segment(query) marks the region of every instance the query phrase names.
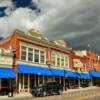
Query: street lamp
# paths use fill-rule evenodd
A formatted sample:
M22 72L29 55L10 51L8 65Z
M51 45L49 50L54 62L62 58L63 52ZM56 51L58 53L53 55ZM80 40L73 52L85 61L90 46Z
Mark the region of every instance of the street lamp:
M13 61L12 66L14 72L16 76L16 80L15 78L12 82L12 88L14 89L13 92L18 92L16 91L17 83L17 77L18 79L17 74L16 61L16 49L14 47L12 50L12 57Z
M47 61L47 65L50 70L51 68L52 62L51 61Z

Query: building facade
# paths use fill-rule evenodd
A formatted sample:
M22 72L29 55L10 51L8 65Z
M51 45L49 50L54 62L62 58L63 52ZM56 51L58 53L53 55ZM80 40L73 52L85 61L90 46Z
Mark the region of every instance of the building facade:
M53 41L51 42L44 38L43 37L39 32L35 32L34 30L30 30L26 33L23 32L19 30L16 30L13 34L13 35L5 39L0 42L0 46L4 48L10 48L12 51L15 50L15 55L17 56L13 58L13 63L12 67L16 75L17 91L18 92L30 92L33 88L34 87L47 81L58 81L62 84L65 84L64 76L64 71L62 70L69 69L70 69L70 61L69 59L70 49L63 40L59 40ZM54 72L54 75L52 75L48 74L48 73L50 69L51 70ZM32 67L38 68L42 68L40 69L32 69L34 72L32 72L31 69L27 69L28 68L34 68ZM62 75L61 73L60 75L60 70L63 71ZM44 73L43 70L44 70L48 71ZM35 71L36 70L40 70L40 72L38 71L35 72ZM27 71L28 70L29 70L31 71ZM55 72L58 71L57 73Z
M11 59L9 58L8 60L12 60L7 62L12 62L7 66L10 66L13 70L15 74L16 90L17 93L26 92L31 92L33 88L39 85L49 81L57 81L63 85L64 90L65 92L66 88L73 88L76 86L81 85L82 82L88 84L89 84L90 80L89 71L96 70L96 71L100 71L99 64L100 66L100 60L97 54L93 52L87 51L77 51L73 52L69 46L67 45L65 41L61 40L50 41L46 38L39 32L35 30L32 29L27 32L26 33L22 31L18 30L15 30L13 34L10 36L0 41L0 48L2 48L11 52L8 53L11 54ZM2 57L0 59L6 59L5 61L7 61L7 59ZM2 60L0 62L1 65L2 63L4 64Z

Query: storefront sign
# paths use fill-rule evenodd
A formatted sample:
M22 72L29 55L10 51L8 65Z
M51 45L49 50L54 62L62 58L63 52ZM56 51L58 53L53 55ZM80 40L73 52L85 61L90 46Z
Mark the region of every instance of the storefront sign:
M74 59L73 61L75 69L76 68L82 68L83 67L83 63L79 60L81 59Z

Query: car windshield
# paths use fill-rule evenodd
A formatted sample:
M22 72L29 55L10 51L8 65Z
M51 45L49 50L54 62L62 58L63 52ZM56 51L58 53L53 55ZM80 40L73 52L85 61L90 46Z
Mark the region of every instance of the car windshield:
M39 88L43 87L43 84L41 84L36 87L37 88Z

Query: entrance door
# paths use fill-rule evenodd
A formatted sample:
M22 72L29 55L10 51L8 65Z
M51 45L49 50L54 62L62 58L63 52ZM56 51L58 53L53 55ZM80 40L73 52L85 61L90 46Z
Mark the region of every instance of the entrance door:
M35 86L35 75L30 75L30 91L32 91L32 90Z
M1 84L0 95L7 95L8 93L8 79L1 79Z

